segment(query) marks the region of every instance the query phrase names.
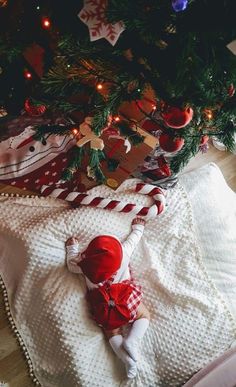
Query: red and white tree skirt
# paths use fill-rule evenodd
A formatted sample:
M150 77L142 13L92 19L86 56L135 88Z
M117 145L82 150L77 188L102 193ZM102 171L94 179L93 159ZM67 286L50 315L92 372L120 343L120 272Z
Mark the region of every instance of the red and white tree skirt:
M72 147L77 143L72 136L61 136L51 135L43 142L34 140L33 136L35 132L32 127L28 127L19 135L8 139L0 143L0 183L14 186L25 190L29 190L39 192L43 185L55 186L59 187L83 190L83 188L80 184L80 175L75 173L71 182L67 182L61 181L61 173L67 166L70 159Z

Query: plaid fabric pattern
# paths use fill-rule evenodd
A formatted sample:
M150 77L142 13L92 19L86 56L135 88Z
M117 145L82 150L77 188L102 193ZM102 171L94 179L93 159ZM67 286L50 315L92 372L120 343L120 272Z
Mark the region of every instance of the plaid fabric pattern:
M125 283L130 284L133 290L128 300L127 305L131 315L131 320L130 318L129 323L133 322L136 319L138 306L139 306L142 300L143 295L142 293L141 286L135 284L130 265L129 267L131 279L122 281L122 283ZM98 286L102 286L106 285L108 286L112 284L113 283L117 273L116 271L109 279L99 283Z
M132 288L133 286L133 291L128 301L128 307L131 313L132 319L128 322L132 322L136 319L137 315L137 311L138 307L142 300L143 295L141 286L135 284L135 280L133 276L132 270L130 265L129 264L130 278L131 276L129 283L130 281Z
M138 306L140 305L142 299L142 295L141 286L131 283L131 285L133 289L132 293L129 298L127 306L130 311L131 315L132 316L130 321L128 322L132 322L136 319Z

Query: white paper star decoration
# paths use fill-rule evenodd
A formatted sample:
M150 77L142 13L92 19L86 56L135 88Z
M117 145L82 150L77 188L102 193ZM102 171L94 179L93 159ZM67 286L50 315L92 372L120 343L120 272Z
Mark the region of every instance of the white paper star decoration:
M125 27L123 22L121 21L114 24L108 23L105 16L105 12L107 4L107 0L84 0L84 6L78 15L82 22L83 22L88 26L90 35L90 40L93 41L103 38L105 38L108 42L114 46L119 38L120 34L124 31Z

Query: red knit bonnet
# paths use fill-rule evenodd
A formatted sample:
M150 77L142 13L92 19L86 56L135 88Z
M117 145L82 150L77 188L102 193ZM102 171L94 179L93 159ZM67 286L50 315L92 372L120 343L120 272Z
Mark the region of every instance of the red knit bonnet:
M92 282L96 284L104 281L110 278L120 267L123 255L122 248L121 244L115 237L107 235L102 235L97 237L96 237L91 241L86 249L82 254L83 258L79 263L79 267L80 266L85 276Z

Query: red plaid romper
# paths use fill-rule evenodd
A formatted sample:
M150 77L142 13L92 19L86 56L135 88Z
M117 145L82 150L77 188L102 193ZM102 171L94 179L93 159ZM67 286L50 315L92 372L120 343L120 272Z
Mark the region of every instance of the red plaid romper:
M142 295L141 286L135 284L133 278L128 279L118 283L114 284L113 283L117 273L114 273L110 279L99 283L97 288L92 290L88 290L88 299L93 317L98 324L108 330L120 327L128 323L132 323L136 319L137 315L137 311L142 299ZM119 295L117 299L118 300L110 298L109 290L112 289L112 285L115 286L120 286L124 289L127 289L128 298L122 301L122 307L124 312L122 318L118 323L117 321L117 327L113 324L106 321L108 314L104 312L104 321L103 316L99 315L102 309L107 312L107 310L113 308L113 313L115 313L116 303L120 305ZM95 300L97 293L103 288L107 297L106 299ZM103 308L99 308L102 303ZM126 290L123 291L126 293ZM107 305L103 304L107 303Z

